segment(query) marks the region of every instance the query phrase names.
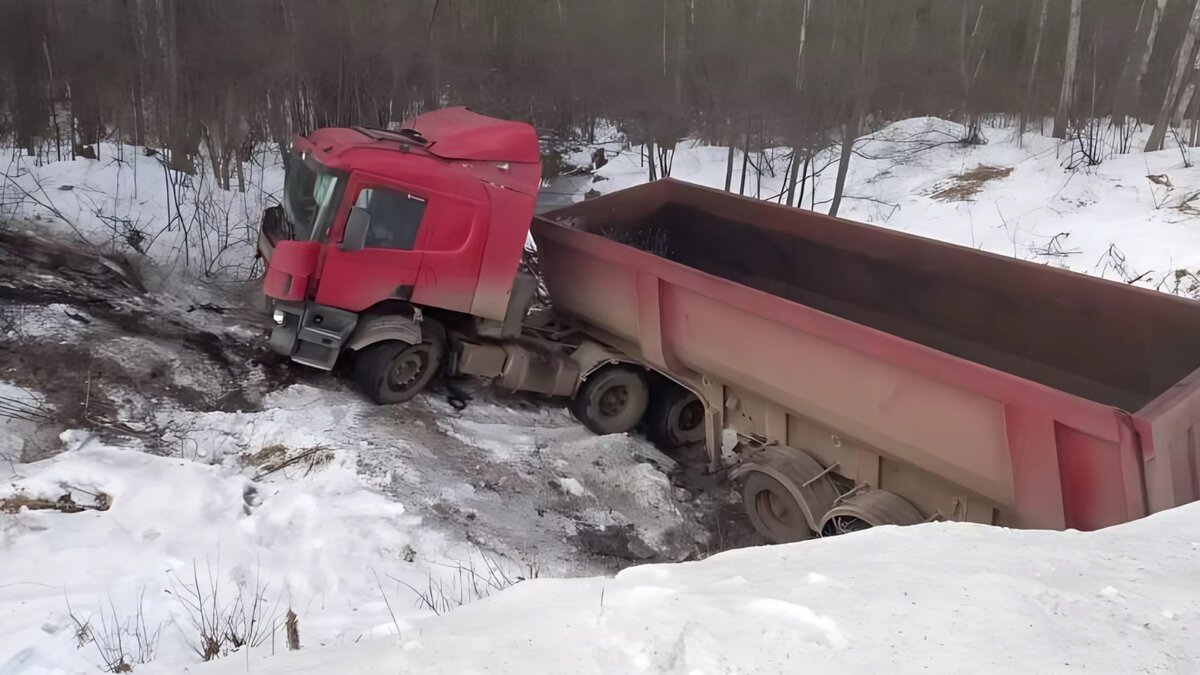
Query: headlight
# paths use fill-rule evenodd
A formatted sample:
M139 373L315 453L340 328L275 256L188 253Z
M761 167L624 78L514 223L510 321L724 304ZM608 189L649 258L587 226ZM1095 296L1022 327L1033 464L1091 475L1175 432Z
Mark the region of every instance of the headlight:
M284 324L285 318L285 313L278 309L273 312L272 318L275 324L281 326Z

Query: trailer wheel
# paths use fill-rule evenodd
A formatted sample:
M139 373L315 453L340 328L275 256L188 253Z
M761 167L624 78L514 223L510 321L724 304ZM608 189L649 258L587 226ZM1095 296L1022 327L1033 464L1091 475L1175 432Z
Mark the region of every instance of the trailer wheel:
M582 424L595 433L602 435L629 432L639 423L646 411L649 401L649 390L645 374L628 366L608 366L590 375L581 386L570 406L572 413Z
M882 525L912 525L924 522L923 516L909 501L894 493L883 490L869 490L850 497L828 511L822 519L821 532L822 537L835 536L863 530Z
M703 441L705 437L705 408L703 402L692 392L669 381L663 381L653 390L645 421L647 435L651 441L666 449L675 449Z
M743 502L748 516L755 529L772 543L787 543L809 538L819 531L822 515L829 511L838 498L838 488L831 475L831 470L824 467L810 454L802 450L784 446L766 446L748 455L730 474L731 479L745 479L742 489Z
M773 543L789 543L801 541L810 538L814 534L799 503L787 488L779 481L764 473L756 471L750 474L742 488L743 502L750 520L755 529Z
M436 372L441 362L443 347L440 339L410 345L399 341L387 341L371 345L360 354L356 363L354 375L356 383L365 394L378 404L394 404L408 401L425 388Z

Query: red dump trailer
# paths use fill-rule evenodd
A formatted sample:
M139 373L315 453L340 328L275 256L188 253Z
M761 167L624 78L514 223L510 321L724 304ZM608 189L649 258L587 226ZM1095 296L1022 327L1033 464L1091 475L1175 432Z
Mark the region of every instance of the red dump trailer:
M721 429L736 429L741 439L738 474L747 477L747 507L760 530L778 540L801 538L807 529L831 533L884 522L906 523L942 518L1020 527L1094 529L1123 522L1200 498L1200 371L1200 305L1189 300L667 179L591 200L536 218L532 229L554 308L599 341L694 391L705 404L707 439L714 468L721 463Z
M1196 302L665 179L591 200L534 219L532 229L553 311L532 311L537 279L519 267L540 182L538 141L533 127L456 108L422 114L399 129L321 129L292 143L282 205L265 213L258 248L268 264L263 287L272 309L271 348L298 363L326 370L348 358L360 389L379 403L406 402L440 374L488 377L502 387L570 398L573 414L599 434L641 429L663 446L705 442L712 470L730 467L756 529L775 542L868 527L946 519L1025 527L1096 529L1200 498L1200 460L1195 439L1200 418L1200 306Z

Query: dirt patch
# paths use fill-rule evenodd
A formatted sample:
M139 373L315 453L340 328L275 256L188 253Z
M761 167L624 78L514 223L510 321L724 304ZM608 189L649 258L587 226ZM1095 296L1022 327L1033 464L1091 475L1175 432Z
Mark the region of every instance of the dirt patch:
M250 311L210 311L220 304L206 303L190 307L168 296L150 295L128 261L102 256L86 246L9 231L0 232L0 379L41 393L55 413L35 443L29 443L23 461L35 461L56 453L60 448L53 438L66 428L92 428L108 439L135 437L152 446L161 439L161 431L149 428L147 415L164 403L200 412L256 410L262 394L295 382L297 372L270 353L266 339L255 339L266 323Z
M631 562L641 562L653 560L659 553L639 537L635 528L632 524L602 527L587 523L578 523L577 533L572 539L581 549L596 555Z
M735 484L727 478L727 471L722 470L715 473L709 473L707 451L702 443L670 451L669 455L679 463L679 469L670 476L676 491L685 491L699 523L711 536L710 544L703 550L697 549L692 559L704 558L727 550L769 544L767 540L754 530L746 513Z
M1012 173L1013 168L984 165L980 165L968 171L964 172L938 184L936 190L931 196L935 199L946 202L965 201L970 201L988 182L1005 178Z

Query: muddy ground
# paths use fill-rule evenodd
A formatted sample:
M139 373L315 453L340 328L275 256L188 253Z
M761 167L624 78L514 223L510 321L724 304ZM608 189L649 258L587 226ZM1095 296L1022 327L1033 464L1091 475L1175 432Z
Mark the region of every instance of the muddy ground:
M25 231L0 225L0 380L39 393L51 421L40 420L22 448L18 462L33 462L64 450L57 434L66 429L92 430L107 442L170 456L193 447L191 459L221 460L221 453L194 449L199 445L232 443L235 452L254 453L278 427L312 425L310 436L336 450L355 452L360 474L427 522L489 550L541 567L544 574L611 571L635 562L696 559L727 548L762 543L749 528L730 485L703 473L701 448L667 457L639 438L595 438L572 421L559 404L541 399L499 394L471 382L439 383L429 394L403 406L372 407L351 390L343 375L321 373L288 363L268 351L266 314L257 307L255 286L180 279L147 263L103 256L86 246ZM466 408L459 411L449 399L469 398Z

